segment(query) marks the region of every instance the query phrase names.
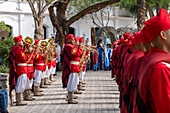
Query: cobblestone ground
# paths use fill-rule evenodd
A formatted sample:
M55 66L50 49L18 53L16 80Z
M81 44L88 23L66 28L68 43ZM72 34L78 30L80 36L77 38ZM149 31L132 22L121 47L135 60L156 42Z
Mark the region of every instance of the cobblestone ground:
M67 92L66 90L62 88L61 79L61 73L60 71L56 77L55 75L56 82L53 82L48 88L44 89L43 90L44 96L40 97L34 97L37 99L34 101L30 102L29 101L27 106L11 106L9 110L10 113L120 113L120 111L118 107L119 105L119 95L118 88L115 82L110 77L110 71L88 71L85 76L86 88L85 86L86 90L81 95L77 95L80 97L76 100L78 100L79 104L67 104L66 97Z

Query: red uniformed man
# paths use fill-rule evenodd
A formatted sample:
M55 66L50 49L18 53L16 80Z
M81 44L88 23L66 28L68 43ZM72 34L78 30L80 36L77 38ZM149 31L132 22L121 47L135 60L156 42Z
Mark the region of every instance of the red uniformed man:
M15 53L15 57L16 69L17 80L15 84L16 96L16 104L17 106L28 105L22 102L22 97L21 95L24 91L26 87L27 83L27 62L28 58L26 54L25 55L23 48L22 48L23 46L22 37L21 35L19 36L14 38L15 45L14 46L11 50L11 52L14 51L16 51L12 53ZM12 49L16 48L15 49L15 50Z
M146 29L145 33L148 39L151 44L150 53L145 58L139 70L139 84L136 96L136 103L137 107L133 109L133 112L136 113L170 113L170 53L170 24L170 19L169 14L166 10L162 9L160 9L160 11L158 15L143 23L147 24L146 25Z
M43 75L44 68L44 64L45 54L40 54L42 53L38 54L37 54L36 58L34 60L34 70L35 68L34 73L34 96L41 96L45 94L40 93L40 87L41 79ZM41 49L40 51L38 47L39 45L38 44L40 40L35 40L35 44L37 47L37 53L40 52L41 52ZM45 87L43 83L41 86L41 87L46 88L46 85Z
M79 67L79 57L81 56L82 52L82 50L81 45L80 45L77 50L74 45L75 41L74 40L74 36L71 34L69 34L66 38L66 44L64 48L62 53L63 59L63 64L62 77L63 87L67 87L68 95L68 104L77 104L78 102L74 100L73 99L74 90L75 92L77 89L78 73L80 72Z
M25 44L25 46L26 46L28 50L27 55L28 59L29 59L31 60L27 62L27 83L26 88L24 92L24 100L31 101L35 100L35 98L32 98L31 95L31 91L33 83L34 72L34 68L33 63L34 60L37 55L35 52L35 51L32 46L34 43L33 41L32 44L32 45Z
M87 60L87 58L88 60L90 56L89 55L89 50L86 49L84 50L83 55L84 53L85 52L84 58L82 55L82 58L80 58L84 60L81 60L80 64L81 62L80 67L81 65L80 69L81 68L80 72L81 70L79 77L78 91L79 90L80 90L84 91L85 89L81 87L84 87L83 82L86 68ZM83 44L83 37L80 37L79 42L81 44ZM82 66L83 66L83 67L82 68Z

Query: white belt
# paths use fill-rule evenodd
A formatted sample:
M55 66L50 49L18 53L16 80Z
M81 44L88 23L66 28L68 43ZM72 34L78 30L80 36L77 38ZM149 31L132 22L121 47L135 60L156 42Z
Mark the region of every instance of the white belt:
M27 66L33 66L33 64L27 64Z
M37 63L36 65L44 66L44 63Z
M16 65L18 66L27 66L27 63L20 63L18 64Z
M78 65L79 65L79 62L77 61L71 61L71 64Z

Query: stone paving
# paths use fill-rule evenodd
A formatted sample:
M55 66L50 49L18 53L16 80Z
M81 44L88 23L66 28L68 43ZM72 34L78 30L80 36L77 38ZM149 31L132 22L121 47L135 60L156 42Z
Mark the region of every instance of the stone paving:
M119 104L119 95L118 88L115 82L110 78L111 72L109 71L88 71L85 76L86 88L85 86L86 90L81 95L77 95L80 97L76 100L78 100L79 104L67 104L66 98L67 90L62 88L61 79L61 73L60 71L56 77L55 75L56 82L53 82L48 88L44 89L43 90L44 96L40 97L34 97L37 99L34 101L28 102L28 106L12 106L9 108L9 112L12 113L120 113Z

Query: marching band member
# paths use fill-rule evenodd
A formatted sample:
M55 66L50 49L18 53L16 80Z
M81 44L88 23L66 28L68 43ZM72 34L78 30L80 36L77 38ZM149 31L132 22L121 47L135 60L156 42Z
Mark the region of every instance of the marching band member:
M78 102L74 100L73 101L73 97L74 91L78 90L77 89L77 84L78 74L80 70L79 69L79 60L78 60L82 53L82 50L81 45L80 45L77 50L74 45L75 41L74 40L74 36L71 34L69 34L66 38L66 44L62 52L63 59L63 63L62 78L63 88L66 88L67 86L68 96L68 104L77 104Z
M35 68L34 75L34 96L41 96L45 94L40 93L40 87L41 79L43 75L44 68L44 64L45 54L37 54L36 58L34 60L34 70ZM37 47L37 51L35 52L39 53L39 51L40 51L38 46L40 45L38 45L40 40L35 40L35 44ZM44 87L43 85L42 87Z
M56 61L58 54L57 50L56 49L54 45L53 48L53 59L51 63L52 65L51 69L52 68L51 70L50 81L55 81L55 79L53 79L53 77L56 71L57 62Z
M23 48L22 48L23 46L22 37L21 35L19 36L14 38L15 45L11 48L11 51L9 57L11 60L12 55L15 59L16 67L16 74L17 78L14 79L16 79L16 83L12 82L14 83L10 84L14 86L15 84L16 98L16 105L19 106L27 105L27 104L22 102L22 95L21 95L24 91L26 89L27 81L27 63L28 57L24 52ZM14 70L10 70L10 73L12 73L11 71L15 72L13 71L15 71L15 68ZM10 77L11 79L11 76Z
M81 59L84 59L80 61L83 61L81 62L80 62L80 66L81 70L79 71L81 71L79 77L78 91L79 90L80 90L84 91L85 89L81 87L85 87L84 84L86 83L83 84L84 77L86 68L87 61L90 57L89 54L89 50L87 50L85 49L83 53L83 55L85 51L85 55L83 56L82 54ZM79 40L80 45L82 43L83 45L83 38L82 36ZM83 66L83 67L82 68L82 66Z
M33 62L37 55L35 52L35 50L32 46L34 43L33 39L30 39L32 38L27 36L24 40L25 44L24 44L28 50L27 54L28 58L29 59L31 60L27 62L27 83L26 88L24 92L24 100L31 101L35 100L35 98L32 98L31 95L31 91L33 83L34 71L34 69ZM27 44L27 40L26 42L27 38L28 40L32 40L32 44L31 45Z

